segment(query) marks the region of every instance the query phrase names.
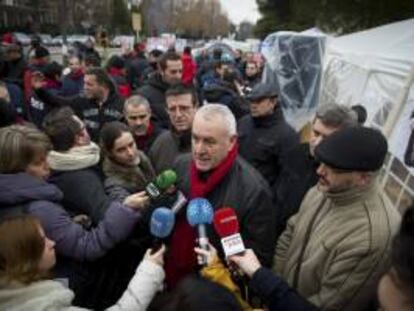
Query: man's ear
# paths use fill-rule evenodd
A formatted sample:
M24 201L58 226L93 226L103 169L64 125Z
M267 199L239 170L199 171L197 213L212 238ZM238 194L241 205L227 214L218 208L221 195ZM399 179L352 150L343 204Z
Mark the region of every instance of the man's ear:
M232 149L237 142L238 138L238 137L237 135L234 135L230 137L230 141L231 147Z

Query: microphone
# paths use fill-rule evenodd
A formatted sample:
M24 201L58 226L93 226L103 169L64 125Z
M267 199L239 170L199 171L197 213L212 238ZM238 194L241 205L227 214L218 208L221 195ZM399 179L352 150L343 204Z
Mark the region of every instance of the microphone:
M169 209L165 207L159 207L153 211L150 221L150 231L154 238L155 236L151 253L152 254L159 250L162 244L162 239L166 238L171 233L175 223L175 214Z
M197 226L198 234L198 241L199 247L205 250L208 250L208 241L205 224L211 224L213 219L213 208L209 202L209 201L203 198L195 198L190 201L187 208L187 219L190 225L193 227ZM202 256L201 264L206 266L207 262L207 258L204 256Z
M236 213L232 208L228 207L224 207L219 209L215 212L213 221L214 227L217 233L221 238L221 243L226 257L241 253L245 251L245 247L243 241L239 232L239 224Z
M177 198L173 205L172 205L171 209L175 215L176 214L182 209L182 207L186 205L188 201L187 199L182 192L178 190L177 193Z
M155 180L151 182L147 185L145 189L146 193L150 196L151 199L156 199L160 197L168 188L175 184L177 180L177 176L175 172L172 170L165 170L155 178Z

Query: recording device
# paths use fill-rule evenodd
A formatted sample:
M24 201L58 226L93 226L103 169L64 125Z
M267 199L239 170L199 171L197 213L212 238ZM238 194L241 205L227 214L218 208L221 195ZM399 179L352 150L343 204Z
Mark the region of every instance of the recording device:
M226 257L242 253L246 250L241 236L239 233L239 224L236 213L232 208L228 207L224 207L217 210L214 214L214 218L213 222L215 230L220 237L222 246Z
M190 201L187 208L187 219L190 225L194 227L197 226L198 234L198 241L199 247L205 250L208 250L208 240L206 232L206 224L211 224L213 219L214 214L213 209L209 201L203 198L195 198ZM207 264L207 260L206 256L202 256L200 264L205 265Z
M159 207L152 212L150 223L150 232L154 237L153 246L151 252L153 254L158 251L161 247L163 239L170 235L173 229L175 222L175 214L169 209L165 207Z
M159 198L162 194L164 194L166 190L176 183L177 177L176 173L172 170L165 170L155 178L155 180L151 182L146 186L145 190L151 199L155 199Z

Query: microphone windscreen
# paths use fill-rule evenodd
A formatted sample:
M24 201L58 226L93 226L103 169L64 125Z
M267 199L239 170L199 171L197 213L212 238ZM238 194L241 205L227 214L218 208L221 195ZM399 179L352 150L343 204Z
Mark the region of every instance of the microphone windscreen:
M164 207L159 207L153 211L150 222L150 231L152 235L158 238L164 238L170 235L175 223L175 216L173 212L169 209Z
M187 220L191 226L196 226L202 224L211 224L214 214L213 208L208 200L203 198L195 198L190 201L187 208Z
M222 238L235 234L239 232L239 224L237 216L233 208L228 207L224 207L217 210L214 214L214 219L213 221L214 227L218 235Z
M175 172L172 170L166 170L164 171L156 177L155 183L158 187L159 189L164 190L168 189L171 186L175 184L177 180L177 176Z

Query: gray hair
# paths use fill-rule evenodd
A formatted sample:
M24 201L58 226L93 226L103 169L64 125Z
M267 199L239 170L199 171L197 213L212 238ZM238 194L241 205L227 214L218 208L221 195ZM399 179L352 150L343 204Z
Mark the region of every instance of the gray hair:
M131 105L135 107L142 106L140 105L145 106L148 111L152 111L151 110L149 102L144 96L140 95L133 95L126 100L124 104L124 111L126 111L127 107L127 106Z
M325 125L329 127L338 128L338 129L350 126L354 126L358 124L357 119L356 113L349 107L343 105L333 104L324 105L319 108L316 113L315 120L318 119Z
M206 120L214 120L220 118L223 120L229 134L231 136L237 135L236 119L230 109L226 106L222 104L209 103L204 105L196 111L195 117L199 116Z

